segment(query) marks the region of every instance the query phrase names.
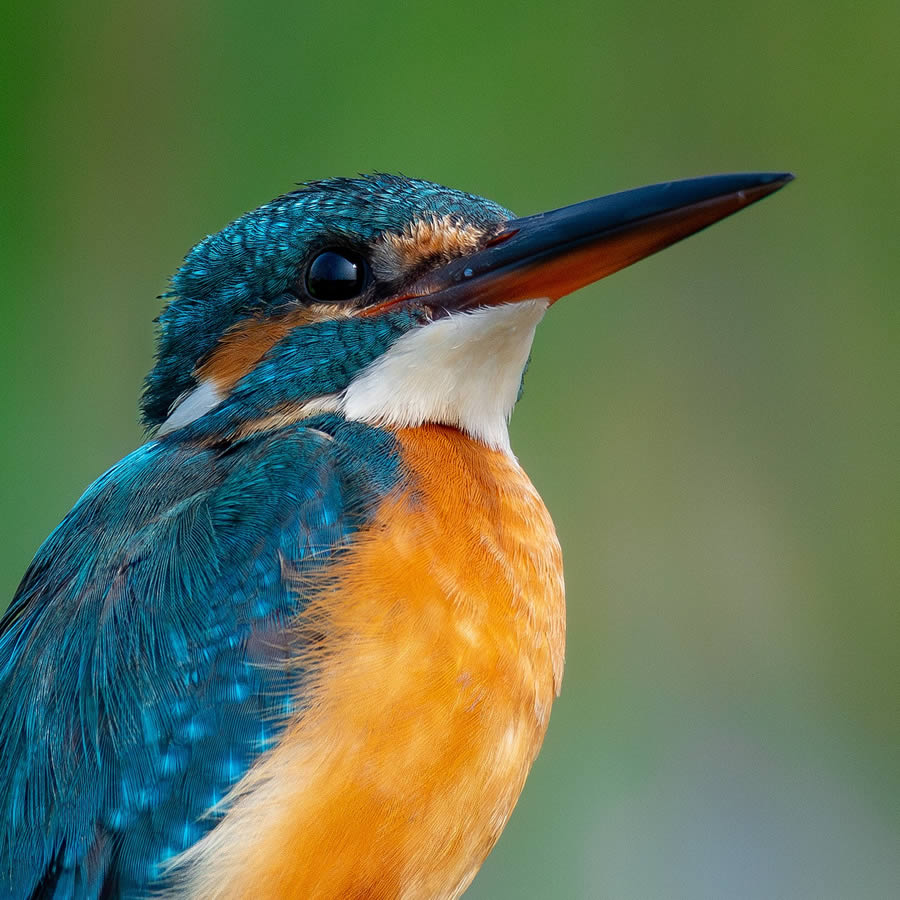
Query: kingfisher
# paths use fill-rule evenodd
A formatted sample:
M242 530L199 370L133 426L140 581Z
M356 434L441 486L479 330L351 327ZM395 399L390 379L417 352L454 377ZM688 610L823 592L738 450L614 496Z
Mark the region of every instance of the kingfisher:
M774 192L792 179L786 172L711 176L648 186L521 218L490 200L421 180L383 174L312 182L249 213L195 246L173 278L141 407L149 439L95 481L39 549L0 624L0 897L93 900L120 898L354 898L370 900L458 898L468 886L508 821L543 738L563 674L565 611L561 551L549 513L510 449L507 422L518 398L536 327L555 300L649 255Z

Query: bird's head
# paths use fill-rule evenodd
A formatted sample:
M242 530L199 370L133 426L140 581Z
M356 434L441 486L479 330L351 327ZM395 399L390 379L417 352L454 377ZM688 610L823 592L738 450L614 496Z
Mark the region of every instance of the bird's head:
M157 363L147 379L143 408L145 422L163 434L189 429L230 436L328 411L375 424L403 427L431 422L456 426L493 447L507 446L507 420L516 400L537 323L554 300L683 238L781 187L790 175L750 174L707 177L638 189L519 219L489 200L423 181L388 175L314 182L243 216L193 249L174 278L168 306L161 315Z

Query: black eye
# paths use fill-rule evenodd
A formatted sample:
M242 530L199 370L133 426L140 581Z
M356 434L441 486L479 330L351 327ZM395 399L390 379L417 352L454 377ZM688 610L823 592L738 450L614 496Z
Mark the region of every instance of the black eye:
M306 278L306 285L309 295L315 299L326 302L347 300L356 296L362 291L366 278L365 263L360 258L342 251L326 250L314 258L309 267Z

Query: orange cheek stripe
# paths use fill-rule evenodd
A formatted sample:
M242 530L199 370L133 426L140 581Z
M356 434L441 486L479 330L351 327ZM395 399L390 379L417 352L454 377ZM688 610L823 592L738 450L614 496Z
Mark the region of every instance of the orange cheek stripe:
M316 318L310 309L296 309L278 319L245 319L224 334L214 352L197 370L198 380L211 379L223 393L230 392L243 377L252 371L269 350L285 337L292 329L314 322Z

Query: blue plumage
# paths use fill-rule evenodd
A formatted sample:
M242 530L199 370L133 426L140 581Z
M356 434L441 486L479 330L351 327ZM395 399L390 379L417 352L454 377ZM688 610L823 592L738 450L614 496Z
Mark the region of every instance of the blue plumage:
M196 841L217 819L207 813L271 743L303 694L303 672L297 670L286 636L286 626L307 599L283 573L293 570L305 575L327 563L349 534L361 525L398 476L391 438L383 431L326 417L226 445L201 446L186 436L148 443L115 465L91 487L39 551L2 623L0 654L0 896L70 897L139 896L161 875L161 862Z
M422 321L421 314L413 310L401 310L369 320L350 318L330 320L305 326L290 333L271 350L264 360L243 378L219 408L188 426L190 433L197 436L230 435L243 424L262 416L278 404L297 404L343 389L356 374L383 354L399 337Z

